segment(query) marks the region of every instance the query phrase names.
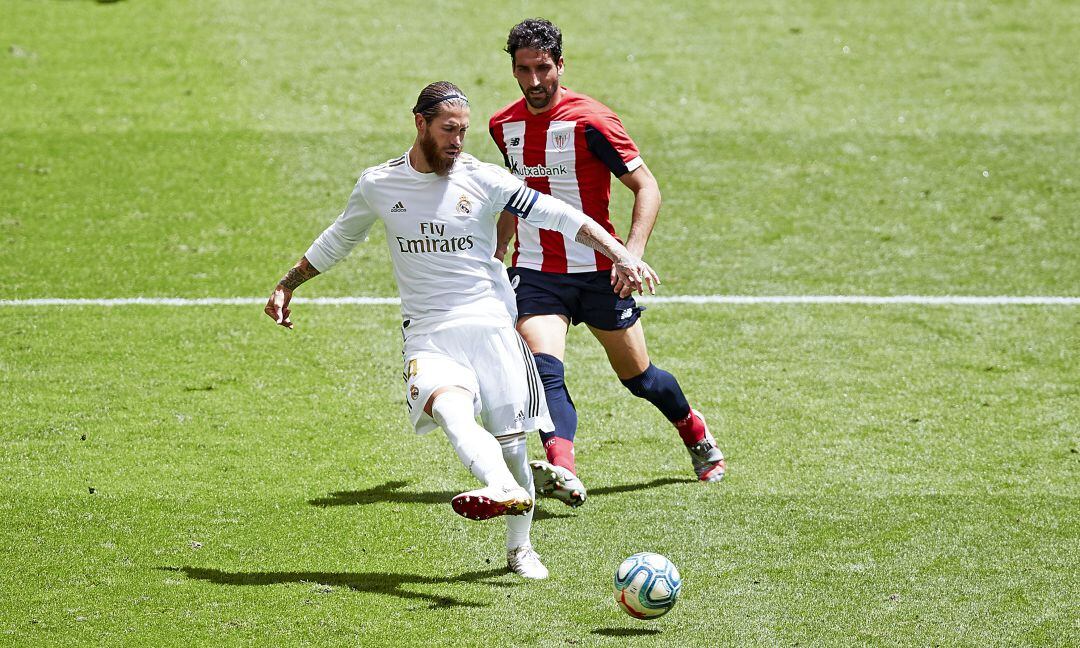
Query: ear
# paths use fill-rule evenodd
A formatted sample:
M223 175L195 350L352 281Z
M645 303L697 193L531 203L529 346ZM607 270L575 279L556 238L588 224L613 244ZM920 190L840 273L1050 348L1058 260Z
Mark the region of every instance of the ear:
M414 120L416 128L419 134L423 132L423 127L426 126L426 121L423 115L417 112L414 116Z
M565 62L563 57L560 57L556 65L558 74L560 78L564 71L564 66Z

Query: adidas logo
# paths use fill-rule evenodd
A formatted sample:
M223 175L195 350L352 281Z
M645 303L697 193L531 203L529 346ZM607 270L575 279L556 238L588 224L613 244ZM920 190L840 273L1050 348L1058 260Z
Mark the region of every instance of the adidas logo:
M400 200L394 204L390 210L391 213L402 213L408 211Z

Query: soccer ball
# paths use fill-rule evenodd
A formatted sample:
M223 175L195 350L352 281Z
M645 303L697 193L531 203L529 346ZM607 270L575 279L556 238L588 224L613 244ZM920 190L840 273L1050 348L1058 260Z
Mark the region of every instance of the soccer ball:
M624 611L635 618L642 619L656 618L668 612L675 604L681 588L681 577L677 568L665 557L657 553L643 552L630 556L620 564L614 575L614 598Z

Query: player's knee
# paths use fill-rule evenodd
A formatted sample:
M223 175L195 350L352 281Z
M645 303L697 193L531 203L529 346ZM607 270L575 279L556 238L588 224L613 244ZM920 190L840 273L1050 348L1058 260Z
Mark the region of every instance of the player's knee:
M565 364L553 355L542 353L536 353L534 357L538 372L545 389L548 392L562 389L565 385Z
M672 385L678 385L672 375L650 363L649 367L640 375L620 381L635 396L648 399L651 395L672 390Z
M437 394L432 398L430 406L430 413L435 422L445 430L455 427L465 422L475 422L472 394L459 389L450 389Z
M533 354L546 396L550 407L559 408L564 401L566 407L573 410L575 406L565 383L565 364L557 358L548 354Z

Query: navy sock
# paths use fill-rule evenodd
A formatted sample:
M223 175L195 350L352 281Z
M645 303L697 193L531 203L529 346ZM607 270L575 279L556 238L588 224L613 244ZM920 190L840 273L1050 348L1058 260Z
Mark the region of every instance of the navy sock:
M575 437L578 421L576 410L564 382L565 370L563 362L549 354L538 353L533 355L544 389L550 415L556 428L554 433L539 432L542 441L547 448L548 441L554 437L566 439L572 443Z
M674 376L650 363L648 368L641 374L635 377L620 381L634 395L647 400L655 406L670 421L675 422L686 418L690 411L690 406Z

